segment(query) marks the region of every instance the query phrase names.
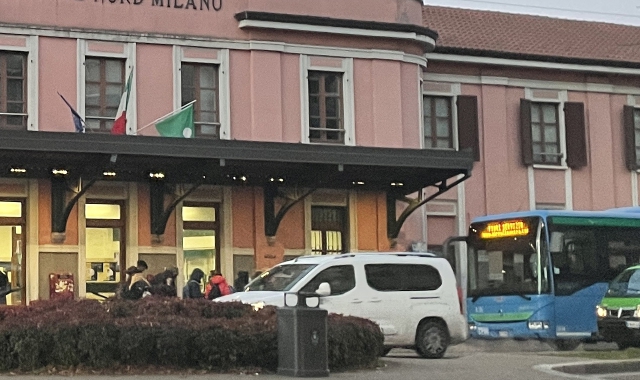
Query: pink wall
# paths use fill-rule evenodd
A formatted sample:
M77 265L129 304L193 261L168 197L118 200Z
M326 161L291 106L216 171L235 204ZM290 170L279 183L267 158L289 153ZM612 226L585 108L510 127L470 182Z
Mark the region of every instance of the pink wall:
M372 63L372 78L370 79L373 83L373 129L371 132L374 136L375 142L375 146L398 147L402 147L402 102L401 89L402 83L401 78L400 63L396 62L380 60L374 60ZM418 78L416 71L415 76L416 82Z
M117 1L113 4L109 1L41 0L0 0L0 12L3 22L11 24L19 24L83 28L95 30L120 30L128 32L149 33L178 34L200 36L215 36L219 38L247 39L246 32L238 28L238 23L234 18L235 14L244 11L258 11L322 16L327 17L373 21L396 22L411 22L417 25L422 25L421 4L414 0L367 0L367 7L357 0L319 0L311 2L304 0L209 0L209 11L200 0L192 1L198 9L183 7L190 3L186 0L139 0L137 5L132 1ZM212 9L211 2L218 6L222 4L219 12ZM153 6L160 3L164 6ZM183 5L182 9L174 8Z
M251 97L251 75L249 75L251 68L250 58L252 53L248 51L230 51L230 68L234 68L230 72L230 105L231 113L230 117L231 129L231 139L246 140L251 140L251 133L252 115L250 111Z
M174 107L173 104L173 71L172 46L137 44L137 66L136 70L137 102L136 106L138 125L139 129L143 128L148 124L172 111ZM156 130L152 125L141 131L139 135L158 135Z
M401 66L401 115L402 119L401 123L403 140L402 147L419 149L421 140L420 131L420 109L422 105L418 95L420 90L418 78L420 74L421 68L410 64L402 63Z
M449 237L455 235L456 228L455 221L455 217L437 217L431 216L428 220L427 226L428 230L427 236L429 245L440 245Z
M367 146L375 146L375 140L371 128L373 125L373 100L374 96L373 92L372 69L372 61L368 60L354 60L354 91L356 95L354 100L355 116L355 138L358 145Z
M560 205L564 205L566 200L565 193L565 174L564 170L554 170L536 169L534 173L535 199L537 204L538 203Z
M519 138L518 128L519 124L519 99L525 96L523 90L489 85L484 85L482 89L482 119L485 163L483 167L485 178L486 207L489 214L529 209L526 169L520 165Z
M301 142L301 112L300 85L300 56L291 54L283 54L281 59L282 65L281 70L282 106L282 114L283 130L282 137L284 142L297 143Z
M250 58L250 72L245 74L250 76L251 82L251 102L248 106L251 113L251 139L262 141L282 141L282 85L281 54L276 52L252 51ZM285 73L289 75L295 75L292 73Z
M39 41L39 91L38 95L39 111L38 130L49 131L74 132L75 128L70 110L57 93L63 95L76 111L80 112L77 102L77 44L75 39L66 39L41 37ZM59 57L66 57L60 60Z

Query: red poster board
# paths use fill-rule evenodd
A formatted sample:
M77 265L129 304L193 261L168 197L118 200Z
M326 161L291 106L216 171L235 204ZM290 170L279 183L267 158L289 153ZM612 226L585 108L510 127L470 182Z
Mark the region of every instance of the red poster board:
M73 274L69 273L50 273L49 278L49 295L51 300L58 299L74 299L74 279Z

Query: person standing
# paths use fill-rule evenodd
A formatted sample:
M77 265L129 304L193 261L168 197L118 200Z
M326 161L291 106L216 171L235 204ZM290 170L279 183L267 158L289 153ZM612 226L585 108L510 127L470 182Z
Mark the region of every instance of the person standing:
M201 291L201 282L205 274L201 269L197 268L193 270L187 283L183 289L183 300L188 298L193 299L203 298L203 295Z
M215 273L210 279L206 287L205 294L205 298L209 300L213 300L213 299L233 293L232 288L228 284L225 278L219 273Z

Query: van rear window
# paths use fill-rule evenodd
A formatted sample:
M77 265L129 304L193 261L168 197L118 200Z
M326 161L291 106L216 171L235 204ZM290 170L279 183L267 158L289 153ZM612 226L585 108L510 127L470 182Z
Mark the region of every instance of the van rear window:
M438 270L430 265L412 264L368 264L364 266L368 285L372 288L379 291L428 291L438 289L442 284L442 279Z

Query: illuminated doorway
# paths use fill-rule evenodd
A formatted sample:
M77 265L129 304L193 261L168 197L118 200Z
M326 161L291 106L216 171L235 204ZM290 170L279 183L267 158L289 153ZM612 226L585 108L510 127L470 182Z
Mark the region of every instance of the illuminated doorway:
M124 272L126 264L125 219L124 205L120 202L96 201L88 200L85 206L86 232L86 298L104 299L115 295L119 284L125 279Z
M312 206L311 247L312 253L319 255L346 253L347 219L347 207Z
M26 225L25 204L24 200L4 200L0 202L0 304L13 305L17 305L26 303L26 275L25 250L26 244L25 237Z
M205 273L204 281L207 281L210 271L221 272L220 264L219 235L219 208L217 204L195 203L189 203L185 202L182 208L183 232L183 250L184 254L183 271L185 282L186 283L194 269L199 268Z

